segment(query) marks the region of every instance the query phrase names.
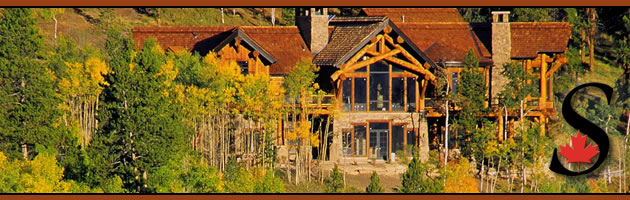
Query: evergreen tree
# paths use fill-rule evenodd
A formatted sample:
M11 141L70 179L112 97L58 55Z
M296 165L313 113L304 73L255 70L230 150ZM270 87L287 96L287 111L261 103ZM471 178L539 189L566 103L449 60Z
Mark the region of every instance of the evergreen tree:
M381 187L379 178L378 174L374 171L370 177L370 183L366 188L366 193L383 193L384 191L385 190Z
M463 153L467 156L472 156L472 153L479 152L481 147L471 141L475 139L485 139L482 137L478 137L474 134L479 134L478 130L480 125L483 125L486 119L481 117L488 111L484 104L487 98L484 92L486 88L484 81L484 75L482 70L479 66L479 60L473 51L469 50L465 58L465 68L461 75L460 83L458 87L460 88L456 95L458 105L463 109L455 115L455 123L462 133L464 133L460 139L465 140L461 143L464 150ZM481 140L482 144L485 144L485 140Z
M406 172L401 175L402 184L400 192L405 193L437 193L443 191L443 183L440 178L433 178L428 175L431 170L426 163L424 164L417 158L415 156L409 164Z
M343 177L342 173L339 170L338 166L336 164L331 172L330 177L325 179L324 181L325 187L326 185L325 192L330 193L339 193L343 191L345 186L344 184Z
M103 91L102 100L104 108L101 116L102 128L99 136L95 138L92 154L99 155L106 151L106 155L96 156L99 162L96 166L103 165L112 167L109 171L96 169L102 173L109 173L120 176L126 189L130 191L145 192L156 192L161 188L168 187L167 182L162 181L178 177L177 173L169 174L164 172L177 172L186 152L188 138L182 124L182 119L179 112L181 105L172 100L174 88L172 82L175 78L177 72L173 67L173 62L169 60L160 47L151 39L146 41L141 51L133 54L133 43L128 40L123 39L117 34L112 34L106 45L111 59L110 64L112 71L112 75L108 76L108 82L112 85Z
M0 150L4 151L11 158L19 157L20 152L25 159L32 158L29 153L37 153L38 149L54 149L61 143L63 130L59 127L60 123L59 119L60 113L58 107L61 103L61 97L55 92L54 83L55 74L47 67L43 57L43 41L30 8L5 8L0 16L0 114L0 137ZM37 145L41 145L42 148L33 149Z

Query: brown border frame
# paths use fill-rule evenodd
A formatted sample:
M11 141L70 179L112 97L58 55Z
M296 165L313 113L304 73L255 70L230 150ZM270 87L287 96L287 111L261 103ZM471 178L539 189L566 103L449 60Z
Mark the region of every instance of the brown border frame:
M610 6L630 6L630 1L608 0L601 0L597 1L587 0L573 0L569 1L563 0L558 0L554 1L544 0L513 1L497 0L478 0L474 1L466 0L451 0L447 1L441 0L424 0L420 1L414 0L367 1L346 1L330 0L308 1L270 0L263 1L257 0L223 1L210 1L188 0L170 1L172 0L133 0L135 1L123 0L93 1L71 0L57 0L53 1L47 0L26 0L24 1L4 1L0 2L0 6L59 6L63 7L72 6L98 6L102 7L111 6L123 6L127 7L148 6L173 6L180 7L193 6L238 7L246 6L249 7L264 7L275 6L279 7L316 6L326 6L347 7L360 6L365 7L369 6L380 7L404 6L405 7L433 7L437 6L480 7L488 6L495 7L516 6L520 7L535 6L555 7L580 6L589 6L593 7Z

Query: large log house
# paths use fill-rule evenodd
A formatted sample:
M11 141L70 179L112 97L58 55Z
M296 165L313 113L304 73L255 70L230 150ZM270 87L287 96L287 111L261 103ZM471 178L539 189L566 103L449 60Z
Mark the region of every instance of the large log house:
M505 63L517 61L532 75L539 79L539 95L527 98L528 113L526 117L534 118L542 125L541 134L545 134L548 118L553 112L553 73L568 60L563 57L572 27L567 23L509 23L509 12L493 12L493 23L472 24L465 22L455 8L364 8L359 17L329 16L326 8L297 8L296 13L296 26L225 26L203 27L138 27L133 29L133 37L139 47L146 38L155 37L165 50L197 52L204 55L211 51L216 53L222 60L236 60L244 73L267 73L279 85L284 77L300 59L309 59L320 68L318 82L329 95L308 105L312 111L325 116L328 108L334 105L334 109L342 114L330 123L333 131L329 160L391 160L395 153L403 151L410 145L419 147L422 158L427 158L429 149L438 147L444 140L443 136L445 115L436 108L444 105L436 105L433 99L437 92L435 85L437 77L434 73L438 67L444 70L452 92L457 92L459 75L463 68L465 55L471 49L480 60L480 69L485 75L486 88L479 91L487 95L488 105L496 111L486 117L498 122L497 134L500 141L509 135L505 134L517 116L508 113L508 122L497 101L498 94L507 80L501 74ZM277 146L286 145L284 134L291 128L284 118L279 121ZM448 147L457 147L456 142ZM451 137L457 137L457 131Z

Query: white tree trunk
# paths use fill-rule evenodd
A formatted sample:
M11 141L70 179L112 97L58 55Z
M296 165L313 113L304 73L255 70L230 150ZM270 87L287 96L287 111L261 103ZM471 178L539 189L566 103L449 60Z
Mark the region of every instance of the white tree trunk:
M275 26L275 8L271 8L271 13L272 11L271 16L271 20L272 26Z
M221 20L222 24L226 23L224 21L224 10L225 9L221 8Z
M56 44L57 36L58 24L58 20L57 20L55 15L53 13L53 20L55 21L54 32L54 38Z

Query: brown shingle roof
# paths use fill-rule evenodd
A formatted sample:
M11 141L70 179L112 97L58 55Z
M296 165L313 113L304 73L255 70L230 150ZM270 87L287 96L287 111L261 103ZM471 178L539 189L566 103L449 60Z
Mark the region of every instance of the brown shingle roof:
M313 57L305 43L297 27L293 26L285 27L278 26L272 27L266 26L250 26L248 27L241 27L252 39L264 49L276 58L277 62L271 65L269 71L273 75L283 75L288 73L303 56L311 60Z
M216 26L212 27L139 27L133 29L133 37L139 49L145 40L150 37L156 38L159 44L165 49L179 49L184 48L190 51L194 51L199 52L202 56L206 54L234 33L236 26ZM303 57L312 58L312 56L301 36L297 27L293 26L287 27L251 26L242 26L241 29L261 48L275 58L276 62L270 65L270 74L279 75L288 73L297 62Z
M469 50L472 49L480 59L480 62L485 63L491 63L491 54L472 31L468 24L464 22L447 22L445 23L431 22L425 23L404 23L397 26L422 50L435 62L446 61L458 61L463 62L466 55Z
M465 22L456 8L363 8L362 11L365 15L370 16L386 16L397 25L402 23L403 15L405 19L405 23L426 22Z
M235 28L235 26L216 26L212 27L137 27L132 30L133 34L133 38L138 48L142 48L143 41L151 37L155 38L160 45L166 50L170 47L177 48L184 48L190 51L196 51L203 55L207 54L212 49L231 34L231 30Z
M556 53L564 52L567 47L568 41L570 37L572 28L567 22L534 22L530 23L526 22L520 23L511 23L511 29L512 47L511 56L514 58L532 58L537 56L537 53L549 52Z
M353 22L351 19L355 17L335 17L340 23L335 24L334 29L330 37L328 45L321 50L313 59L313 63L317 65L328 66L333 66L353 52L350 52L369 38L377 29L383 25L383 21L375 22Z

